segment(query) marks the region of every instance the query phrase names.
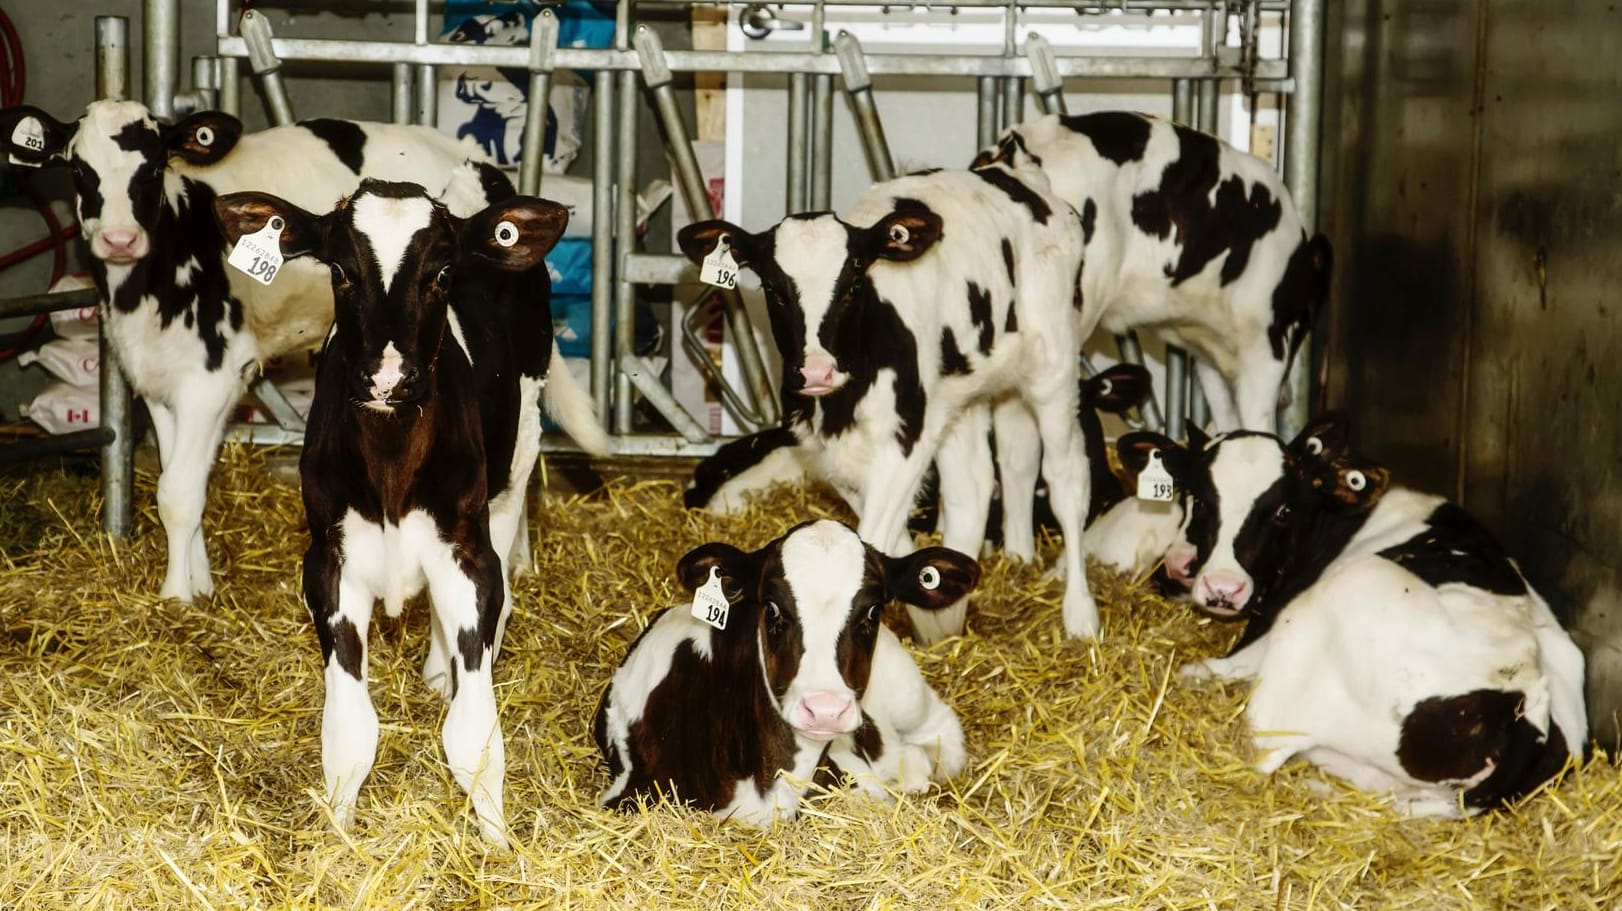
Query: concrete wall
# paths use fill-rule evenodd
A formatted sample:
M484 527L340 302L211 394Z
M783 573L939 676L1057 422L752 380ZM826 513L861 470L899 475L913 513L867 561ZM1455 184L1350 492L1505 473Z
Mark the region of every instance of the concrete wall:
M1336 207L1329 225L1338 253L1331 398L1354 413L1363 450L1390 463L1405 482L1457 497L1493 527L1574 632L1588 655L1590 713L1601 739L1615 743L1622 696L1622 474L1622 376L1617 357L1622 318L1615 292L1622 283L1622 209L1615 200L1622 175L1622 111L1614 103L1622 84L1622 10L1579 0L1347 0L1332 18L1329 45L1340 86L1332 93L1325 145L1339 154L1329 173Z

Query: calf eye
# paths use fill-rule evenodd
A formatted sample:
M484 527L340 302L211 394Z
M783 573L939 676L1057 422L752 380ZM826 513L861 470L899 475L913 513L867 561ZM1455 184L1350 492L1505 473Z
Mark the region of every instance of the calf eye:
M1273 515L1272 520L1276 523L1283 523L1289 516L1291 511L1289 506L1286 502L1278 507Z
M765 605L765 618L769 629L775 629L784 623L785 619L784 613L775 602L769 601Z
M879 623L882 613L883 603L876 603L868 607L864 615L864 622L871 625Z
M434 279L434 283L438 286L443 287L449 284L452 268L448 265L439 270Z

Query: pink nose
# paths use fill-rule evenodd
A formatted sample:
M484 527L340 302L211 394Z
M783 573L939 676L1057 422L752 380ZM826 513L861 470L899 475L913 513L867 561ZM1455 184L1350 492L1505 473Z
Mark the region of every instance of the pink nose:
M1190 570L1197 554L1193 548L1175 547L1167 552L1164 559L1164 564L1168 574L1173 580L1186 586L1191 582Z
M836 366L831 360L823 359L807 360L806 365L801 368L801 372L803 380L803 388L806 392L814 394L830 391L835 387L837 372Z
M1237 611L1243 607L1250 593L1250 580L1239 574L1227 571L1214 571L1202 575L1197 585L1196 599L1207 607L1233 611Z
M124 256L133 255L136 249L139 238L138 232L132 230L114 229L109 229L101 232L99 238L103 247L109 256Z
M802 698L801 707L808 721L806 728L823 731L843 731L847 729L855 708L853 700L847 695L829 692L818 692Z

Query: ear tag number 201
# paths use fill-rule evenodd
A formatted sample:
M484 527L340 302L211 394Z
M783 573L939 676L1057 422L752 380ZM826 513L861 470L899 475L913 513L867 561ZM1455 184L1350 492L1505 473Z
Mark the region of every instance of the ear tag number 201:
M730 608L730 603L725 594L717 567L711 565L709 579L701 586L695 590L691 610L692 616L720 630L724 630L727 624Z
M269 286L284 262L280 249L280 237L285 221L279 216L272 216L260 231L240 237L228 257L228 263L263 285Z
M12 144L34 152L43 152L45 148L45 131L40 121L33 117L24 117L14 126L11 138ZM7 159L13 165L28 167L38 167L38 162L21 160L8 152Z
M719 237L715 246L702 262L700 270L700 280L707 284L728 289L736 289L738 265L730 253L730 242L728 237L724 234Z
M1136 495L1139 499L1160 502L1168 502L1173 499L1175 488L1174 480L1168 470L1164 467L1159 450L1151 450L1147 466L1138 474Z

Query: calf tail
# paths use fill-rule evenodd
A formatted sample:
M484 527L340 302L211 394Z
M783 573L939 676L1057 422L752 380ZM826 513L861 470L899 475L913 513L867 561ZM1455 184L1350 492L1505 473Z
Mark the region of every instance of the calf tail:
M547 414L584 450L593 455L606 455L609 451L608 437L597 416L594 403L588 391L576 381L554 339L546 384L543 394L543 406Z

